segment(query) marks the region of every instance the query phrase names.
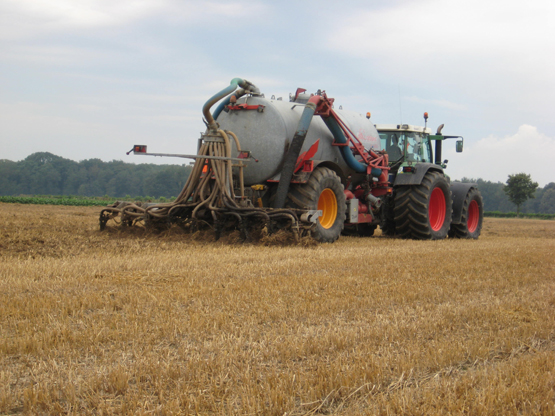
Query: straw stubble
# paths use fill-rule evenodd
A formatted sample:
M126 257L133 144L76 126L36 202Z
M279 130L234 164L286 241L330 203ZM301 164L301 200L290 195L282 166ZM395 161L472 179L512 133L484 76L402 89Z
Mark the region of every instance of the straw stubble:
M97 232L97 208L86 208L0 204L0 326L0 413L87 414L334 414L554 414L555 385L555 221L487 219L480 240L411 241L383 237L365 238L342 237L337 243L320 245L301 244L238 244L233 236L215 243L208 236L191 236L172 229L161 234L143 233Z

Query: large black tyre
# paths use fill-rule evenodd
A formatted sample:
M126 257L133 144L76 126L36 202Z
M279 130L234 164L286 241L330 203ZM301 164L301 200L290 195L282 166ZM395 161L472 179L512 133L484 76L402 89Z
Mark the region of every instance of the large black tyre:
M450 228L452 213L452 199L450 187L444 175L435 171L427 171L420 185L400 186L396 190L394 214L395 214L396 233L401 237L422 240L433 240L444 239L447 235Z
M471 188L467 194L463 203L461 218L461 222L456 224L452 223L449 232L449 237L469 239L478 239L481 233L483 218L483 202L481 194L479 190L475 188Z
M314 239L320 242L333 242L338 239L344 227L346 207L344 188L338 176L333 170L323 167L315 169L306 183L297 185L292 184L289 190L287 206L295 208L314 210L318 209L323 211L323 215L318 220L313 229L311 234Z

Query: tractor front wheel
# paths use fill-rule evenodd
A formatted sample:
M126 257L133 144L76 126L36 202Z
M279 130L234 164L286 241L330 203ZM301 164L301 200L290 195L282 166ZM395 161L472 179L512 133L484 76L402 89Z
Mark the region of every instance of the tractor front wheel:
M479 190L472 187L467 194L463 203L461 218L461 222L456 224L451 224L451 227L449 231L449 237L471 239L478 239L481 233L483 218L483 202L481 194Z
M435 171L428 171L424 177L420 185L404 186L396 188L395 205L394 211L395 217L396 232L400 237L423 240L428 239L434 240L443 239L447 236L450 227L452 215L452 200L450 187L444 175Z
M329 168L321 167L314 170L306 184L291 185L288 195L288 205L293 208L313 210L321 210L322 214L319 218L312 231L312 237L319 242L333 242L338 239L344 227L346 207L344 188L339 178L335 172Z

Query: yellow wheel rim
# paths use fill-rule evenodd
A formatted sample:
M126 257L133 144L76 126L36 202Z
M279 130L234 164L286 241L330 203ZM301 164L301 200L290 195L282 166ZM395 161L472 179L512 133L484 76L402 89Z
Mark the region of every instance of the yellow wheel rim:
M322 216L318 218L320 223L323 228L328 229L332 227L335 222L337 215L337 200L334 192L330 188L326 188L321 192L318 202L318 210L322 210Z

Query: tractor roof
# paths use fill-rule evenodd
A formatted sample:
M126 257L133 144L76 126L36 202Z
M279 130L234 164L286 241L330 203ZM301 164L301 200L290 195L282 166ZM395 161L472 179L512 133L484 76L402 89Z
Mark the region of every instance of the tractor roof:
M431 134L431 129L420 126L416 126L407 124L376 124L375 126L378 132L393 131L419 132Z

